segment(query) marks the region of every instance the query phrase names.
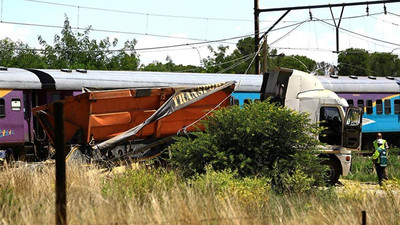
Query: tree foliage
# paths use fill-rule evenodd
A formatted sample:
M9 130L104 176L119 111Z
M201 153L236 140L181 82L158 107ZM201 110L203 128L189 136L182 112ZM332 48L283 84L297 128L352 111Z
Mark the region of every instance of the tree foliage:
M344 50L346 51L340 53L338 57L338 61L339 75L351 75L366 76L370 74L369 67L369 56L368 52L362 49L355 49L351 48L349 49Z
M33 49L20 41L14 42L7 38L0 41L0 61L2 66L22 68L53 68L57 69L64 68L69 68L74 69L79 68L105 70L138 70L140 62L138 56L135 51L136 40L129 40L124 43L124 47L119 51L115 52L110 50L111 47L116 47L118 43L118 39L113 39L112 43L108 37L98 41L90 38L90 26L83 33L79 32L73 32L69 22L68 17L65 17L64 25L60 35L56 34L54 37L53 44L50 44L40 36L37 38L44 51Z
M47 65L51 68L78 68L107 70L137 70L139 66L139 60L134 49L137 40L125 41L123 49L116 53L110 50L110 47L116 47L118 43L118 39L114 39L111 43L108 37L99 41L89 38L91 27L88 27L83 33L77 32L74 35L67 16L65 19L63 28L61 32L61 36L55 34L54 38L53 45L48 44L41 36L38 37L39 43L43 46L45 50L43 53Z
M376 76L395 76L400 75L400 60L397 55L394 55L390 53L378 53L380 52L369 53L363 49L359 49L349 48L339 54L338 59L338 63L339 75L348 75L367 76L371 75Z
M169 72L203 72L202 68L191 65L186 65L186 66L181 64L177 65L173 63L172 59L168 56L166 59L167 63L163 64L163 63L157 61L153 61L153 62L147 65L142 65L139 70L146 71L150 71Z
M283 179L296 173L297 169L308 178L312 178L313 182L321 183L323 179L323 169L319 164L318 160L311 150L315 148L317 142L313 137L318 131L315 125L311 124L307 115L267 102L246 105L242 108L235 106L217 111L204 122L205 132L196 132L193 137L179 137L176 142L170 148L172 155L171 163L181 168L185 176L189 176L199 173L204 173L206 166L211 166L215 170L219 171L229 169L236 172L242 177L260 175L270 178L276 187L282 187L285 183Z
M0 62L2 66L9 67L32 68L45 68L45 57L42 56L37 52L33 50L28 50L31 48L26 44L22 43L21 41L13 42L8 38L4 38L6 39L0 40Z
M221 45L215 50L211 46L209 49L212 55L203 60L205 66L206 72L213 73L223 72L226 73L235 73L239 74L248 73L254 73L255 69L254 60L253 62L255 46L254 38L250 37L238 40L236 47L231 54L226 54L230 47ZM315 70L317 65L315 61L305 56L295 55L286 56L283 54L279 54L276 49L269 49L267 61L268 70L271 70L277 67L281 67L295 69L307 72ZM263 62L265 56L261 54L260 57L260 61Z

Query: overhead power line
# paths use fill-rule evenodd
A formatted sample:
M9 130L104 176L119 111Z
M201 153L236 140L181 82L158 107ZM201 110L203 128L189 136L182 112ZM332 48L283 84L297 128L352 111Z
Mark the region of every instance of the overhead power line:
M253 22L253 20L243 19L226 18L204 17L187 16L175 15L161 14L157 14L138 12L122 10L108 9L95 7L91 7L76 5L59 3L51 2L36 0L26 0L24 1L39 3L59 6L70 7L75 8L92 10L109 12L120 13L137 15L148 16L164 17L177 18L189 19L206 20L227 21L231 21L238 22L236 21L247 22ZM269 21L264 21L267 22L271 22Z
M234 37L225 38L213 40L206 40L195 38L189 38L172 36L155 34L144 33L124 31L111 30L101 29L90 28L90 31L99 32L113 33L126 34L136 35L149 36L165 38L169 38L187 40L196 41L196 42L162 46L158 46L142 48L138 48L133 51L142 51L162 49L181 47L187 46L207 44L216 43L237 44L236 43L228 42L226 41L249 37L253 35L253 33L251 33ZM0 23L11 24L15 25L32 26L52 28L63 29L63 26L50 25L30 23L24 23L8 21L0 21ZM274 31L280 30L292 27L304 23L304 21L300 22L301 23L296 23L272 29ZM80 28L71 26L71 29L78 30L87 30L87 28ZM41 51L46 51L43 49L26 49L28 50ZM120 50L107 50L110 51L122 51ZM265 32L260 30L260 33ZM69 51L74 51L73 49ZM18 49L21 50L23 49Z
M355 32L349 30L341 27L338 29L345 31L349 33L363 37L367 39L369 39L379 42L387 44L395 45L396 46L400 46L400 44L398 43L391 42L387 41L372 37ZM335 27L335 25L327 22L326 21L322 21L316 18L315 17L316 21L319 21L328 25L332 27Z
M255 22L251 19L246 19L226 18L206 17L184 16L180 15L158 14L148 13L142 12L138 12L122 10L108 9L95 7L91 7L78 5L67 4L51 2L36 0L23 0L25 1L38 3L51 5L68 7L75 8L92 10L110 12L136 15L147 16L167 17L176 18L188 19L207 20L223 21L242 22ZM292 23L301 22L298 20L284 20L280 22L287 23ZM346 17L341 18L343 19L351 19L359 17L357 16L350 16ZM274 20L260 20L260 22L274 22ZM331 20L331 18L327 19L321 19L324 20ZM369 14L372 15L374 14Z

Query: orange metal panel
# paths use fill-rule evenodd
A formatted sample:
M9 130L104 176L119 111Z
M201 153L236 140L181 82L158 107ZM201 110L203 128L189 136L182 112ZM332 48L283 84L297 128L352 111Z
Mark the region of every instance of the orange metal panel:
M148 118L169 98L174 94L175 89L171 88L155 88L147 90L141 89L99 91L87 93L72 97L69 97L64 100L65 134L66 141L69 141L80 128L83 132L84 136L83 140L87 142L93 139L96 141L103 141L115 136L132 128L140 124ZM155 137L166 137L177 133L177 131L199 119L223 100L231 93L233 89L229 91L220 91L173 113L158 121L151 123L146 126L138 133L132 139ZM53 112L53 106L51 104L34 108L33 111L44 110L51 116ZM229 100L227 100L219 107L225 107L229 105ZM46 117L52 125L54 118L50 116ZM191 127L186 131L193 131L195 127Z
M116 113L100 114L91 115L90 118L90 123L92 127L110 126L123 124L127 124L132 122L131 114L128 112L120 112Z

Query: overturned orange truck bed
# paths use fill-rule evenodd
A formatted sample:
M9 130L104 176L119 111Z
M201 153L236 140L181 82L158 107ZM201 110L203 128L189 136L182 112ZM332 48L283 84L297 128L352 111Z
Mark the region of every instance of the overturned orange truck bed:
M160 88L109 90L96 91L88 92L75 96L68 97L63 100L64 104L64 119L65 139L66 143L87 144L93 141L97 143L107 140L141 124L156 112L168 100L173 105L178 106L168 115L152 122L146 125L130 139L162 138L176 134L179 130L189 125L195 121L203 117L208 111L217 107L224 107L229 105L229 97L234 89L233 83L216 92L207 96L203 96L198 100L186 106L179 108L180 104L207 92L208 89L215 89L219 84L205 85L189 89L181 88ZM44 128L50 139L54 143L56 133L54 130L54 114L53 103L33 108L34 115L38 117L40 122ZM179 94L176 94L183 90L190 90L189 94L184 92ZM195 128L191 125L186 131L193 131Z

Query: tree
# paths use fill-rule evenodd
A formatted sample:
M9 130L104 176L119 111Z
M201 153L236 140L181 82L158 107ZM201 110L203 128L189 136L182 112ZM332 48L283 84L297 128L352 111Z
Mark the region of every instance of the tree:
M317 75L332 75L337 73L337 67L329 63L322 61L317 63L317 69L315 71Z
M396 67L396 61L400 61L397 56L390 53L380 53L377 52L370 54L370 67L374 74L372 75L379 76L391 76L395 75L396 72L399 71Z
M162 63L157 61L153 61L153 62L147 65L141 65L140 70L145 71L150 71L169 72L201 72L204 70L200 67L199 67L191 65L186 65L186 66L181 64L177 65L172 61L171 57L167 56L166 61L168 62L164 64Z
M30 68L46 68L45 61L43 57L39 55L37 51L31 49L28 45L21 42L22 41L13 42L8 38L4 38L6 39L0 40L0 61L1 65L7 67Z
M110 47L116 47L118 43L118 39L113 39L112 43L108 37L99 41L89 38L91 27L88 27L83 33L77 32L74 35L67 16L65 16L64 26L61 32L61 36L57 35L54 36L53 46L49 44L40 36L38 37L39 43L43 46L45 50L43 53L47 65L51 68L75 68L96 69L103 70L107 69L114 70L137 70L140 63L138 56L134 50L136 44L136 40L126 41L123 48L116 54L110 50Z
M357 49L349 48L339 54L338 59L338 63L339 75L345 75L350 76L348 75L366 76L371 75L371 73L369 63L369 56L368 52L363 49Z
M244 105L243 107L235 106L215 111L212 116L203 122L205 132L195 132L192 137L179 137L176 142L170 148L172 155L171 163L182 170L185 176L189 176L199 173L204 173L206 166L211 166L214 170L221 171L227 169L235 171L242 177L251 176L265 176L271 179L276 187L281 187L285 182L283 178L295 174L298 170L317 183L323 183L323 169L318 160L311 150L316 146L317 142L313 137L318 131L315 125L311 124L308 116L267 102Z
M283 56L278 56L273 59L272 58L273 63L275 66L287 68L294 69L306 72L310 72L315 70L317 67L317 63L313 60L305 56L295 55L290 56L286 56L282 55Z

